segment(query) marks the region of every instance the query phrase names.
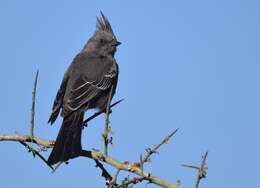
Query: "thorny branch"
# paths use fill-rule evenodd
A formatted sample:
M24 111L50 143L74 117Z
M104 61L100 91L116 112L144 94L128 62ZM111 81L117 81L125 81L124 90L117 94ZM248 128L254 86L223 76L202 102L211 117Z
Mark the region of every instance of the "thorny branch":
M173 184L166 181L162 179L152 175L151 173L143 171L139 167L134 164L130 164L125 162L121 162L117 160L107 156L100 152L96 151L91 151L83 150L81 154L82 157L86 157L92 159L94 159L99 161L103 161L103 162L123 171L127 171L133 173L146 179L150 182L158 185L162 187L173 188L177 188L180 186L177 184ZM26 142L32 143L38 143L39 145L43 144L42 146L46 147L47 148L52 148L53 146L53 141L49 140L37 139L39 138L34 137L34 141L32 142L30 138L27 135L27 139ZM20 136L14 135L7 135L9 136L0 135L0 141L24 141L24 138L26 138L26 136L24 135L18 135Z
M89 158L95 160L96 166L100 168L102 172L101 176L105 178L106 184L109 188L127 188L134 184L139 183L145 180L151 183L167 188L179 188L180 186L179 180L174 184L168 182L149 173L144 171L143 166L144 162L149 162L152 154L157 153L157 151L161 146L169 141L172 136L176 133L178 129L174 130L171 134L167 136L158 144L152 148L146 149L147 153L144 157L140 156L140 162L131 164L128 162L121 162L107 155L107 146L111 141L107 138L110 131L109 122L109 114L111 113L110 109L124 100L122 99L110 105L112 96L112 87L109 97L106 109L101 110L85 120L82 125L87 127L87 123L96 117L105 112L106 114L106 119L105 132L103 133L103 137L105 141L105 148L104 153L94 150L93 151L83 150L82 151L80 156ZM46 159L40 154L41 151L45 151L49 148L53 148L55 141L42 139L34 136L35 114L35 101L36 91L38 76L38 71L37 71L34 83L32 94L31 120L30 133L29 135L14 134L12 135L0 135L0 141L14 141L18 142L27 148L29 152L32 152L33 156L37 156L50 168L54 171L55 169L47 163ZM198 175L195 188L198 188L199 183L201 179L206 177L206 159L208 151L204 156L200 167L189 165L182 165L184 166L197 169L198 171ZM125 178L121 184L117 185L117 177L120 171L127 171L134 174L139 176L131 179ZM101 162L103 162L112 166L117 169L117 173L112 177ZM36 144L39 148L38 150L26 143L31 143Z
M36 76L34 82L32 94L32 100L31 115L31 119L30 124L31 122L30 131L30 135L32 139L34 136L34 126L35 122L34 124L35 120L35 101L36 91L38 78L39 70L37 70Z
M206 177L206 173L207 169L206 164L206 159L208 154L208 150L202 158L202 161L198 171L197 179L196 181L195 188L198 188L199 186L200 181L201 179Z
M196 169L198 172L195 185L195 188L198 188L199 186L199 182L200 184L201 179L206 178L207 169L208 169L206 165L206 159L208 155L208 150L202 157L202 161L200 166L198 167L199 166L190 165L182 164L183 167L187 167L189 168Z
M30 135L13 134L9 135L0 135L0 141L18 141L32 143L39 145L47 149L48 148L52 148L55 142L56 141L50 140L45 140L34 136L32 139Z
M113 142L112 141L108 136L111 131L111 129L109 125L110 123L109 117L110 113L110 107L112 96L114 86L112 85L111 89L110 90L108 99L106 107L106 112L105 127L104 134L103 132L102 136L104 140L104 154L107 155L108 155L108 147L109 143Z
M142 156L141 155L140 160L141 165L142 167L145 162L149 162L150 160L151 155L155 153L157 153L157 151L162 145L167 143L171 138L178 130L179 129L175 129L175 130L163 139L160 143L156 145L152 148L147 148L146 150L147 154L145 155L143 159L142 160Z
M162 187L173 188L178 188L179 186L175 184L170 183L162 179L152 175L151 173L143 171L137 166L134 164L127 163L118 161L118 160L111 158L113 157L106 156L102 153L97 151L91 151L83 150L81 156L99 160L104 162L116 168L117 169L130 172L142 177L146 178L148 180L152 183L156 184Z

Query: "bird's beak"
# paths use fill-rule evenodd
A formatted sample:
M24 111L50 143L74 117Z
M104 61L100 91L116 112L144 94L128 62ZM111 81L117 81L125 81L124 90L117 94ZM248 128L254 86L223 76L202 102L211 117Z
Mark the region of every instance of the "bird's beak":
M115 44L115 46L117 46L121 45L121 42L117 41Z

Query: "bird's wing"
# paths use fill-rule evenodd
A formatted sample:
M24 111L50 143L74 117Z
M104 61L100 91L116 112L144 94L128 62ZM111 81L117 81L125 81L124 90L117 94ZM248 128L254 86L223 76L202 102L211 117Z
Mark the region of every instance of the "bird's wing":
M116 64L114 63L104 62L107 60L99 60L95 59L94 62L89 62L90 60L86 62L82 62L82 66L75 66L76 68L80 68L80 70L74 70L75 75L77 75L77 79L74 80L70 88L68 88L66 92L68 92L64 102L62 114L64 117L72 112L77 110L83 106L88 104L88 102L101 94L106 90L110 89L115 82L117 78L118 73Z
M54 101L52 109L52 113L48 121L48 123L49 123L53 124L57 118L58 115L62 106L63 102L63 98L65 94L67 85L69 78L69 77L71 70L71 65L66 72L63 78L62 82L58 91L56 95L56 97Z

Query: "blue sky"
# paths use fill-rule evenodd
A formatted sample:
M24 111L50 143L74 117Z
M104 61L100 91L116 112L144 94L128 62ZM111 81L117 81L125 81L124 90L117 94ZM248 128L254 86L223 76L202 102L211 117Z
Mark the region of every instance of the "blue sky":
M162 147L159 152L145 168L153 174L172 182L181 179L183 187L193 187L196 175L194 171L181 167L181 163L199 164L201 155L209 149L208 164L208 178L203 181L200 187L259 187L260 150L259 150L260 98L259 79L260 63L259 46L260 42L259 1L250 0L208 1L91 1L44 1L38 2L30 0L26 1L0 1L0 52L1 67L0 71L2 107L0 133L28 133L29 127L32 83L36 70L40 69L36 109L36 135L45 138L52 139L56 137L61 122L60 118L52 128L46 123L51 111L52 103L63 74L73 58L81 49L94 30L96 19L100 9L108 17L118 38L122 43L116 55L120 70L118 89L113 101L125 97L125 101L114 109L111 118L114 141L114 147L110 149L110 155L122 161L137 161L144 149L158 143L161 138L176 128L180 129L176 136L169 144ZM71 161L68 166L64 165L54 174L38 159L34 159L18 143L0 143L1 187L36 187L40 188L51 187L104 187L104 181L100 176L100 171L94 167L94 162L88 159L81 158ZM104 128L104 115L91 122L88 128L84 130L83 144L86 149L94 148L103 149L101 134Z

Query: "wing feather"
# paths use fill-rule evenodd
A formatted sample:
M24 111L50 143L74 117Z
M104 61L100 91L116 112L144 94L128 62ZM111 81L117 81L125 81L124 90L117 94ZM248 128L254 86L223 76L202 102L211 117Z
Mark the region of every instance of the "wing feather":
M74 82L69 92L68 98L63 107L63 113L65 116L72 111L78 110L80 108L84 105L86 105L93 99L98 96L103 92L108 89L114 84L115 80L117 77L117 67L115 66L111 66L109 70L102 75L93 80L93 77L91 80L87 77L83 75L80 75Z

